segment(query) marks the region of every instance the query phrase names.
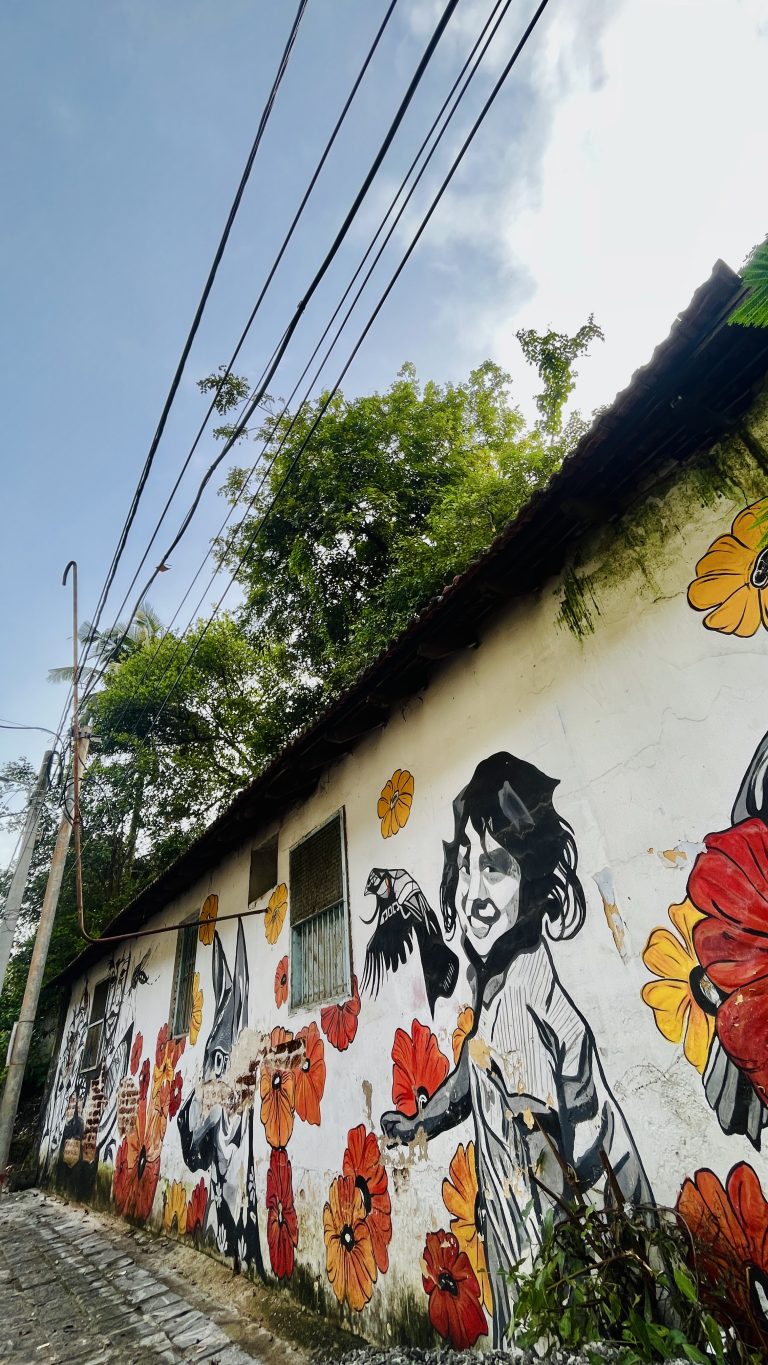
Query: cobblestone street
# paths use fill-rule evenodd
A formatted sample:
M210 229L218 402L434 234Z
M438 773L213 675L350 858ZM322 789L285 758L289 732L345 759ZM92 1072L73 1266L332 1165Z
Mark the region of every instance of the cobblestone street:
M267 1333L266 1350L243 1349L231 1339L258 1335L258 1327L214 1297L217 1277L227 1272L209 1261L212 1293L206 1298L192 1285L188 1294L178 1292L179 1278L140 1264L149 1257L134 1245L132 1232L120 1224L33 1190L0 1198L0 1279L4 1304L0 1324L0 1359L7 1365L28 1365L32 1362L76 1362L80 1365L119 1365L167 1362L207 1362L211 1365L243 1365L274 1360L273 1338ZM303 1355L280 1343L280 1360L299 1363Z

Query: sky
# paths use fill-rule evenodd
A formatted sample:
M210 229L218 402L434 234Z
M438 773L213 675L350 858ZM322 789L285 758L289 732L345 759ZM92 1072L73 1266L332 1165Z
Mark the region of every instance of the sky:
M68 559L79 561L81 616L92 614L296 9L293 0L66 0L5 0L0 17L0 385L3 403L2 667L0 720L57 728L66 693L46 680L48 669L71 658L71 606L60 579ZM606 337L580 365L575 401L584 414L611 400L650 355L719 257L737 269L768 229L765 129L768 124L768 14L763 0L552 0L343 382L350 394L386 388L406 359L426 378L457 381L488 356L511 372L515 399L531 415L535 383L523 365L515 334L520 327L574 331L593 313ZM102 623L111 625L206 408L194 382L227 361L385 9L384 0L309 0L296 43ZM398 0L385 36L236 367L253 381L258 376L330 244L369 166L442 8L441 0ZM271 389L287 397L492 5L492 0L462 0L341 252L305 316ZM534 10L533 0L514 0L420 192L403 217L348 333L321 378L333 382L476 114ZM218 495L223 469L149 599L166 622L171 619L227 510ZM148 563L157 563L217 448L209 436L202 441ZM47 736L0 730L0 762L23 753L39 764ZM185 624L208 579L204 576L177 624ZM203 596L202 614L218 594Z

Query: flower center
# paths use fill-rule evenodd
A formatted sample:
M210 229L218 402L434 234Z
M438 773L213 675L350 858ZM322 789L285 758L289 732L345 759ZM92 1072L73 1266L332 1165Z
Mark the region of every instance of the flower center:
M310 1070L310 1061L308 1057L305 1057L301 1064L301 1070L306 1073Z
M439 1273L437 1281L438 1288L445 1292L450 1293L453 1297L458 1297L458 1288L455 1280L449 1272L444 1270Z
M372 1200L368 1184L362 1176L358 1175L355 1181L355 1186L361 1192L365 1214L368 1215L372 1207Z
M415 1090L415 1096L417 1103L417 1107L419 1112L423 1111L430 1097L428 1092L422 1085Z
M283 1206L281 1201L279 1201L277 1207L277 1217L279 1225L282 1225L284 1220L283 1217Z
M751 572L750 579L751 585L758 589L762 589L768 586L768 546L758 554Z
M138 1178L142 1178L147 1162L147 1155L146 1148L143 1144L139 1153L137 1164L137 1172Z
M721 999L716 987L710 980L701 966L697 965L691 972L689 976L689 988L694 1002L701 1008L703 1012L711 1016L716 1015Z
M272 1076L272 1087L274 1090L278 1090L281 1088L282 1080L280 1073L276 1071Z
M340 1240L342 1245L347 1251L351 1251L354 1246L354 1237L351 1225L347 1224L342 1227L340 1235Z

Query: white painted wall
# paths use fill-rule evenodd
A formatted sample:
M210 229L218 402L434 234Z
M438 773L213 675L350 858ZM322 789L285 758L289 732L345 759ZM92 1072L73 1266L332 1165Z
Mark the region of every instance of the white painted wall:
M674 527L652 565L610 584L611 540L599 555L602 572L595 632L578 639L557 621L561 586L555 582L505 611L485 630L479 650L461 654L439 671L427 690L325 774L313 797L287 815L280 830L279 880L288 882L288 850L297 841L341 806L346 814L353 970L361 980L374 903L363 895L369 870L376 866L408 869L438 913L443 840L452 836L452 802L483 758L504 749L559 779L555 807L573 826L588 909L585 926L575 940L551 946L557 973L594 1031L607 1081L624 1112L659 1203L674 1203L684 1177L707 1165L724 1181L731 1166L744 1159L763 1175L764 1159L745 1137L724 1135L705 1097L700 1075L657 1029L640 989L651 978L640 956L652 930L666 924L669 904L683 900L693 857L705 834L728 827L732 804L753 752L768 727L768 638L763 631L745 640L710 632L685 600L696 562L744 503L725 498L706 508L693 501L688 484L664 492L663 515ZM471 998L457 934L452 945L462 958L462 976L452 999L440 1001L431 1022L417 955L385 982L376 1000L364 995L356 1039L344 1054L325 1044L327 1073L320 1130L297 1121L288 1146L299 1225L298 1259L331 1302L321 1216L332 1179L341 1172L348 1130L360 1122L380 1133L379 1115L392 1108L392 1043L396 1027L409 1028L414 1018L432 1027L448 1059L457 1013ZM440 1187L458 1143L474 1136L469 1121L410 1153L401 1148L385 1152L392 1204L390 1270L379 1276L370 1305L355 1322L357 1330L386 1340L389 1320L400 1330L409 1294L426 1318L427 1300L420 1283L425 1233L449 1226ZM289 949L289 921L274 947L266 942L261 918L244 919L250 977L249 1026L262 1031L279 1024L295 1032L320 1014L275 1007L273 986L276 964ZM174 940L163 937L135 944L133 963L151 946L147 984L137 987L124 1006L150 1051L169 1010ZM197 911L209 892L218 893L220 916L244 911L247 902L250 845L212 871L165 911L169 924ZM405 829L384 841L375 809L381 789L396 768L407 768L416 779L412 811ZM197 964L205 999L200 1040L180 1060L185 1096L198 1080L213 1008L212 949L198 943ZM183 1181L189 1193L199 1178L184 1166L176 1123L170 1121L153 1216L160 1219L165 1182ZM256 1103L255 1140L262 1248L267 1261L263 1202L269 1154ZM612 890L625 931L623 956L614 942L597 882ZM235 956L236 925L221 924L221 938L230 968ZM71 1012L81 997L82 983L74 984ZM91 988L102 972L89 973Z

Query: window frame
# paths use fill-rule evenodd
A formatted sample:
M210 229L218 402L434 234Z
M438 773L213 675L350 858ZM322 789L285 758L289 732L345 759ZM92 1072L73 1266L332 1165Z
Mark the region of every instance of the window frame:
M107 1018L107 1009L109 1001L109 990L112 980L111 974L107 974L94 984L91 1000L91 1008L85 1035L80 1072L84 1074L97 1071L100 1067L103 1059L104 1041L104 1030ZM86 1063L86 1058L91 1030L100 1025L100 1032L94 1060ZM104 997L103 1013L99 1019L94 1019L94 1011L100 986L106 986Z
M351 995L353 971L351 921L348 870L346 812L343 804L307 831L289 847L288 854L289 940L289 993L288 1006L290 1015L329 1004L338 1003ZM341 991L327 992L319 999L295 999L294 991L295 935L300 926L315 919L333 907L328 906L308 916L295 925L292 920L291 877L291 862L293 853L303 844L335 821L338 821L341 861L341 884L344 921L342 931L343 975L344 979Z
M174 1039L188 1036L190 1029L194 995L194 977L196 965L199 918L199 913L190 916L178 926L177 932L175 956L168 1016L168 1037ZM182 1029L176 1029L179 1003L179 990L185 941L193 943L191 970L189 974L188 998L186 1012L186 1026Z

